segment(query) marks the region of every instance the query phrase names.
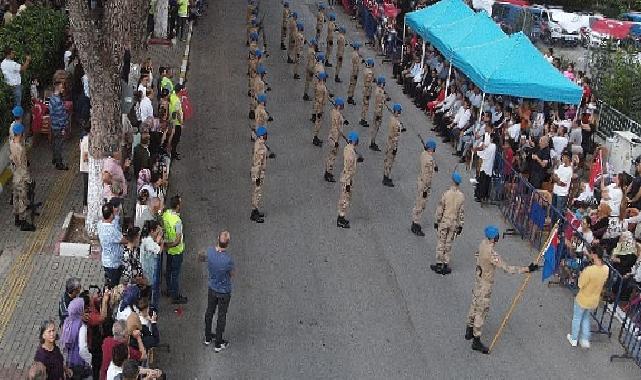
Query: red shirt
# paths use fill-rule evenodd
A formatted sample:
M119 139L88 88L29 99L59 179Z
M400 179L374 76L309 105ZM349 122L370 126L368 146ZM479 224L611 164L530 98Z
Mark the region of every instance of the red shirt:
M103 355L102 360L100 371L100 380L105 380L106 378L107 370L112 359L112 353L113 347L118 344L125 343L110 337L104 339L102 346L102 351ZM141 359L141 355L140 351L136 350L129 346L129 358L133 360L139 361Z

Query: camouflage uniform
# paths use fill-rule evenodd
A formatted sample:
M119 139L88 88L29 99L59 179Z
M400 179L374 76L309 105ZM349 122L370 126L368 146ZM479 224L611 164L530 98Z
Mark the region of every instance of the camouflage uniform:
M260 206L262 198L262 190L265 174L267 151L264 139L260 138L257 138L254 144L253 157L251 172L252 188L253 186L251 203L252 205L252 209L258 209Z
M377 86L376 90L375 88L374 113L373 127L370 133L370 143L375 143L377 134L382 124L382 120L385 103L386 97L387 96L383 87Z
M421 153L420 160L420 172L417 181L417 195L415 205L412 211L412 223L420 224L420 219L431 191L431 185L435 164L432 153L425 150Z
M451 251L452 242L456 234L458 228L462 228L464 223L464 196L458 187L453 185L447 190L443 194L438 205L435 215L435 221L438 225L437 234L436 263L449 264Z
M505 273L515 274L528 272L528 267L514 266L506 265L499 254L494 250L494 242L487 239L483 239L476 254L477 260L475 283L473 291L473 298L468 315L468 327L472 327L474 337L481 337L482 328L489 310L492 288L494 281L494 277L496 268L501 268Z
M344 160L343 171L340 178L341 188L338 205L338 216L344 217L350 204L352 187L352 180L356 172L357 158L354 145L350 144L347 144L344 149Z
M347 45L345 35L344 33L339 33L337 40L337 50L336 59L335 78L339 77L343 62L345 46Z
M325 81L318 80L316 84L315 90L314 109L314 113L316 116L314 123L314 129L313 136L317 137L322 126L322 119L323 111L329 95L326 85Z
M289 8L283 8L282 26L281 31L281 45L284 47L287 34L287 32L288 20L290 16L290 12Z
M309 85L314 77L315 73L315 68L316 56L315 58L316 53L313 45L311 43L308 47L307 56L306 72L304 90L304 94L308 94Z
M291 53L294 48L295 40L295 36L297 32L297 28L296 21L293 17L289 17L289 31L288 52L288 57L291 58Z
M10 143L10 158L13 169L13 195L13 213L21 220L26 220L29 202L28 195L28 186L31 181L28 169L28 164L26 147L23 144L12 141Z
M334 164L338 153L339 147L339 140L343 125L344 121L343 117L341 113L338 109L334 108L331 112L331 125L328 136L328 143L330 148L326 160L326 173L333 173Z
M369 106L369 102L372 91L372 85L374 77L373 71L371 67L366 67L364 71L364 76L363 99L363 106L361 114L361 119L366 120L368 112Z
M316 40L319 40L323 27L323 25L325 21L325 16L322 10L319 10L317 14L316 34L315 35Z
M255 113L255 122L252 126L252 137L255 137L256 128L261 125L266 125L268 121L269 116L264 105L260 103L256 106Z
M299 71L299 67L302 60L301 56L301 52L303 48L305 41L304 35L302 31L296 31L295 42L292 59L293 59L295 63L293 72L295 76L298 76Z
M253 82L250 95L252 100L251 99L250 110L254 112L256 108L258 103L257 102L257 97L256 99L257 94L264 93L266 88L266 86L260 75L256 75Z
M251 54L250 55L250 56L248 64L248 86L249 94L251 97L251 92L253 89L253 84L254 80L257 75L258 59L255 55Z
M353 98L357 82L360 69L361 58L357 50L353 50L351 58L352 68L348 90L347 94L349 98Z
M390 118L388 126L388 135L385 154L384 165L384 176L389 177L391 173L392 166L394 162L397 152L398 140L400 135L401 129L401 125L397 115L392 114Z
M336 28L335 22L330 20L327 25L327 33L326 42L327 46L326 51L326 60L329 61L332 55L333 49L334 40L334 36L333 34Z

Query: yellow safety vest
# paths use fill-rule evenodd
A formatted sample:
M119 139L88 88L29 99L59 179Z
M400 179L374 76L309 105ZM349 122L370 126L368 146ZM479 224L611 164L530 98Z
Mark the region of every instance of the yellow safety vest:
M175 241L176 237L176 224L181 221L180 217L172 210L166 210L162 216L164 233L167 241ZM180 244L174 247L168 248L168 254L175 255L182 254L184 250L184 233Z

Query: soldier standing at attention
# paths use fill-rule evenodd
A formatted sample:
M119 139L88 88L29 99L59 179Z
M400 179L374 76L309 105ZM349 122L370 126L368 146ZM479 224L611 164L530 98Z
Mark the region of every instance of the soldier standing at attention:
M35 226L27 221L27 212L29 203L28 194L29 183L31 182L28 167L27 151L23 141L25 129L21 123L14 123L12 129L13 137L10 143L10 160L13 166L13 210L15 217L15 225L22 231L35 231Z
M462 178L458 172L453 172L452 177L453 185L445 191L440 200L435 215L435 220L434 227L437 231L436 264L429 267L437 273L444 275L451 273L449 266L451 252L452 242L456 236L461 234L464 222L464 195L459 188Z
M247 25L247 41L246 45L249 46L251 45L251 38L252 33L256 33L257 36L258 34L257 19L255 15L252 15L252 16ZM256 44L257 46L257 42L258 38L256 38Z
M317 41L320 40L320 36L322 32L324 21L325 23L325 17L324 12L325 6L323 3L319 3L318 6L317 18L316 31L315 37Z
M345 146L343 159L344 159L343 169L340 180L341 187L338 205L338 210L337 227L344 228L350 228L349 221L344 218L349 207L352 193L352 180L356 172L356 168L357 162L362 162L362 158L357 157L355 147L358 143L359 138L357 131L351 131L347 137L348 144Z
M472 303L469 310L465 338L467 341L473 339L472 346L472 350L480 351L485 354L489 354L489 350L480 340L483 325L485 321L489 309L492 290L496 268L500 268L506 273L514 274L525 273L531 273L540 269L537 264L531 263L527 266L508 266L494 248L499 239L499 228L493 225L489 225L484 229L485 239L482 240L476 253L477 261L475 280Z
M313 78L315 74L314 69L315 71L316 53L318 48L316 39L312 38L308 46L307 55L306 74L303 101L310 101L308 94L309 85Z
M336 182L333 173L334 164L338 153L339 145L339 139L342 134L342 126L350 123L342 117L341 111L344 107L344 98L337 97L334 103L334 108L331 112L331 125L328 136L328 142L330 149L326 158L324 178L326 182Z
M394 183L390 177L392 167L397 153L398 141L402 127L398 117L400 115L402 108L399 103L393 105L393 113L390 117L388 127L388 135L385 154L384 165L384 174L382 182L383 185L389 187L394 187Z
M343 62L345 46L347 45L345 35L346 31L344 27L339 27L338 30L337 47L336 62L335 79L334 77L335 82L340 83L341 81L340 77L339 77Z
M289 3L288 1L284 1L283 4L282 22L281 33L281 47L280 45L281 50L286 50L285 41L287 34L287 32L288 20L290 16Z
M326 41L327 45L325 67L332 67L332 65L329 61L332 55L333 50L334 38L334 31L336 30L336 26L335 22L336 16L333 12L328 15L329 21L327 27L327 34Z
M366 60L366 67L364 71L364 76L363 99L363 107L361 112L361 116L360 125L365 128L370 127L366 121L369 107L369 102L372 91L372 85L374 78L374 74L372 69L374 65L374 61L371 57Z
M294 47L293 58L295 62L294 69L294 79L300 79L299 70L300 64L302 60L301 53L303 46L305 42L305 38L303 33L304 29L304 26L302 22L297 22L297 30L295 38L295 43Z
M257 5L255 1L251 0L248 4L246 14L247 36L251 33L250 29L252 26L252 19L255 19L257 12ZM246 41L246 44L248 47L249 43L249 37Z
M289 28L289 36L287 57L287 63L293 63L292 54L293 49L294 49L298 15L297 12L292 12L289 21L288 30Z
M266 72L265 68L262 64L257 67L257 74L254 78L251 88L251 98L249 118L254 120L255 116L255 111L257 104L257 100L256 96L258 94L266 92L266 85L263 79Z
M313 144L318 147L322 147L322 141L318 137L319 132L322 126L322 117L324 108L327 101L330 96L326 86L326 81L327 75L324 71L318 74L318 80L316 84L315 90L314 109L314 113L312 117L314 124L314 131Z
M417 195L415 205L412 211L412 220L411 231L418 236L425 236L420 223L421 216L425 208L430 192L433 173L438 170L433 157L436 147L436 143L432 138L424 143L424 150L421 154L420 159L420 170L417 181Z
M273 119L266 110L266 105L267 95L264 93L259 93L257 96L257 105L255 111L255 122L252 129L252 141L255 141L255 136L256 130L258 126L265 125L270 121L273 121Z
M254 79L256 76L256 71L260 60L262 56L262 51L259 49L255 49L252 51L250 47L248 66L248 96L252 97L252 90Z
M264 223L264 214L259 211L262 199L262 188L265 176L267 153L267 148L266 144L267 136L267 130L265 126L259 126L256 130L256 140L254 144L251 172L252 188L252 197L251 201L252 211L249 219L257 223Z
M376 143L376 137L381 125L382 125L382 120L385 103L386 101L390 100L390 99L385 92L384 88L385 86L385 79L382 75L377 78L377 87L375 91L374 112L373 128L370 133L370 143L369 148L374 151L381 151Z
M360 70L360 66L362 59L359 53L359 50L361 45L359 41L356 41L352 43L353 50L351 57L352 71L351 71L349 87L348 88L348 98L347 103L352 105L356 104L353 98Z

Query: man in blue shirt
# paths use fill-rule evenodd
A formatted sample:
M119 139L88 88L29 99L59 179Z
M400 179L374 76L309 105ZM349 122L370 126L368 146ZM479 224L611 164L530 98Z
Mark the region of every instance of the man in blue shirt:
M101 246L102 263L104 271L106 287L110 288L119 285L123 270L123 244L127 242L121 231L119 223L114 210L114 206L110 203L107 203L102 206L103 221L99 222L97 228L99 241Z
M205 345L210 345L212 340L211 326L213 317L217 307L218 313L214 344L214 348L215 352L219 352L228 346L228 341L222 339L226 323L226 315L230 301L232 286L231 279L234 274L234 261L226 250L230 240L230 235L228 231L221 231L218 237L218 242L216 248L209 248L207 252L208 272L208 303L205 318Z

